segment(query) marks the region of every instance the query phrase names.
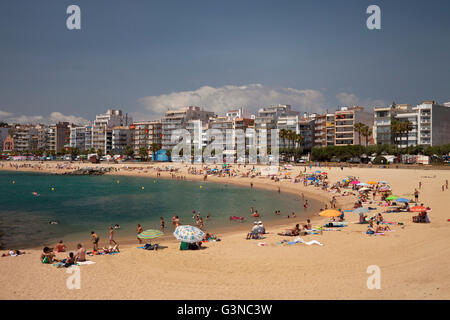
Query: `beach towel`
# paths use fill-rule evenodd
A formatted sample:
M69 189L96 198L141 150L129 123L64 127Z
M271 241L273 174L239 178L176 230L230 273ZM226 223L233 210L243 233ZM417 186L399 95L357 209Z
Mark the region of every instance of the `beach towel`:
M95 262L93 261L84 261L82 262L77 262L77 265L88 265L95 264Z

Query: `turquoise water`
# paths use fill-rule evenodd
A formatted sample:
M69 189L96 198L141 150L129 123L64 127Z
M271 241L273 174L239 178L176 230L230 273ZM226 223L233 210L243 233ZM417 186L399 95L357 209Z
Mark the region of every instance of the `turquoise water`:
M118 223L121 227L116 233L116 237L126 236L135 234L136 224L140 223L146 229L159 229L159 217L163 217L166 222L167 232L173 232L170 220L174 213L179 216L182 224L193 224L192 213L194 209L204 217L210 212L212 218L204 223L208 230L220 227L232 226L237 224L229 221L230 215L245 216L245 224L250 224L255 220L249 215L251 205L261 214L261 220L266 221L280 218L274 215L274 210L280 210L284 216L293 211L303 212L302 204L298 197L290 194L207 182L184 181L120 176L68 176L8 171L2 171L0 175L0 230L3 234L2 240L4 248L23 248L49 244L53 245L55 241L61 239L65 241L88 240L91 230L96 231L103 240L107 239L108 227ZM311 200L311 211L321 204ZM49 224L50 221L58 221L57 225ZM35 196L33 191L40 195Z

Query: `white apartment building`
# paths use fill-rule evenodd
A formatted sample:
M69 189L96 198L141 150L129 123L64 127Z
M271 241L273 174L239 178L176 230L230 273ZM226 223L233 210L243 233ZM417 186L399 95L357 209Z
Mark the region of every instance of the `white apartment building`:
M132 118L127 115L123 115L121 110L109 109L105 114L97 115L92 128L92 147L96 150L101 150L104 154L111 152L112 148L112 132L110 128L120 126L129 126L132 122Z
M202 123L208 123L210 117L214 116L214 112L204 111L199 108L201 107L194 106L190 106L180 109L167 111L165 116L162 120L162 149L171 150L177 143L171 141L173 131L179 129L185 129L186 125L189 120L201 120Z

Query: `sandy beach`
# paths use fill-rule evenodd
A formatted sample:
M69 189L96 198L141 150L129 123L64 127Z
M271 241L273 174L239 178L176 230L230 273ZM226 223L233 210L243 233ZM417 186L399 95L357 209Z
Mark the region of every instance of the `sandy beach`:
M81 289L67 289L66 282L70 275L65 268L58 268L40 263L39 259L41 250L29 248L24 256L0 258L0 299L450 299L450 226L448 209L450 205L450 189L440 190L450 176L450 170L425 169L337 168L320 168L327 171L331 183L350 175L358 177L360 181L387 180L396 195L412 199L414 190L422 182L419 201L432 208L429 224L412 223L413 213L384 213L385 220L405 223L403 227L396 225L391 227L396 231L380 236L365 235L367 225L353 224L360 218L357 214L346 212L346 220L350 224L338 232L326 231L322 234L302 236L305 241L318 240L323 246L302 244L282 245L276 243L286 238L276 234L305 220L298 218L268 228L269 235L263 240L246 240L244 230L230 230L220 234L222 241L205 243L206 249L197 251L179 251L179 242L173 238L161 241L162 249L154 252L138 249L136 244L125 242L119 254L88 257L96 264L81 266ZM290 192L319 200L328 204L333 194L312 186L305 187L288 179L276 182L267 178L221 177L209 176L208 181L237 184L247 187L264 188L275 191ZM97 166L109 166L120 169L110 175L134 175L156 177L156 167L170 165L181 168L176 174L190 180L204 178L200 175L189 175L185 164L143 164L139 163L101 164ZM60 168L68 163L43 163L44 168L20 168L21 171L56 172L72 171L76 166L83 167L88 164L71 163L70 167ZM368 290L366 282L369 276L366 269L372 265L380 266L381 274L381 289ZM337 197L338 207L351 210L355 196ZM312 226L323 224L327 219L314 215ZM293 167L291 177L304 171L305 166ZM170 172L161 172L161 178L172 178ZM11 170L8 162L3 162L3 169ZM148 168L128 170L125 166ZM267 246L258 246L258 242L265 242ZM61 259L68 254L59 254Z

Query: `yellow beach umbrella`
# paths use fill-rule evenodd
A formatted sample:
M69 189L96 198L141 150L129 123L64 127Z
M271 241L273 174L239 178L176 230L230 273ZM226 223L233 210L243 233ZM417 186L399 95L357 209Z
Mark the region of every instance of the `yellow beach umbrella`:
M366 183L371 184L373 185L378 183L374 181L370 181Z
M341 211L330 209L322 211L318 214L321 216L328 217L337 217L341 215L343 213L339 212Z

